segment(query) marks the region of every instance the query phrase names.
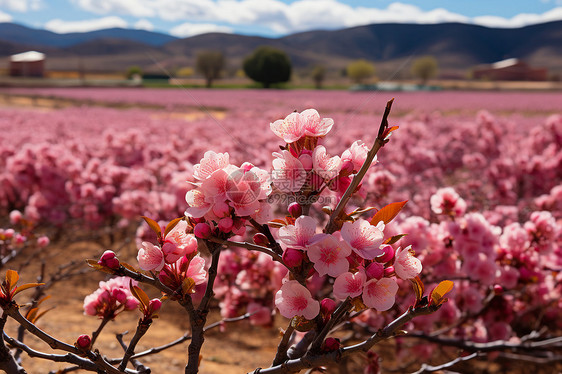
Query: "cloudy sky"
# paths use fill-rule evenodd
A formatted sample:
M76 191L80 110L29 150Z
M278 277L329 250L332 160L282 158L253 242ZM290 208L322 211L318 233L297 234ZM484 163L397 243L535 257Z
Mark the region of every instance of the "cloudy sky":
M37 28L44 28L58 33L81 32L113 27L134 28L163 32L182 37L214 31L274 37L314 29L334 29L374 23L400 22L405 23L426 23L461 22L493 27L516 27L562 19L562 0L404 0L400 2L389 0L0 0L0 22L14 22Z

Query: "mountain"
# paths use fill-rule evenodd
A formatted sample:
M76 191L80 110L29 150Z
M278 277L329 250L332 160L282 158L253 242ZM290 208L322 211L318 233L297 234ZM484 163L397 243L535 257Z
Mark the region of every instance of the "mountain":
M21 44L34 45L48 47L67 47L97 39L108 38L114 38L138 42L154 46L159 46L178 38L166 34L142 30L138 30L117 28L113 28L88 32L60 34L45 30L30 28L22 25L11 23L0 23L0 40L15 42Z
M339 72L351 61L361 58L374 61L380 78L409 76L409 64L412 59L424 55L433 55L438 59L441 73L446 76L463 76L475 65L490 63L509 58L519 58L533 66L550 68L551 74L562 74L562 20L514 29L503 29L456 23L432 24L376 24L329 31L321 30L298 33L279 38L270 38L232 34L212 33L180 39L168 35L141 30L110 29L83 33L59 34L8 23L0 24L0 56L7 56L13 53L31 49L37 49L47 54L47 68L54 70L73 70L79 64L88 70L107 71L124 71L128 66L139 65L146 71L163 72L186 66L194 66L196 56L199 51L207 49L221 50L226 56L230 71L234 71L240 67L244 58L258 46L269 45L282 49L288 53L297 72L305 75L314 65L321 64L333 72Z

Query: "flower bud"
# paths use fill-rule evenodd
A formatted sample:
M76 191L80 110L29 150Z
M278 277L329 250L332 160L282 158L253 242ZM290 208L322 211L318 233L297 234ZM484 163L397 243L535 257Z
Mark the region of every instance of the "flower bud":
M127 294L124 289L119 288L116 288L112 289L112 295L119 303L124 304L126 303L128 295Z
M78 349L85 350L89 350L91 345L91 339L89 335L85 334L79 336L75 344L75 345Z
M321 311L322 315L327 316L331 316L331 314L335 311L336 307L336 302L330 298L326 298L321 301Z
M394 256L395 252L393 247L391 245L385 244L387 245L382 245L380 248L384 253L376 258L377 261L381 263L386 263L390 261L391 261Z
M253 240L255 244L260 246L267 247L268 247L270 243L266 236L262 233L258 233L254 235Z
M105 266L112 269L117 269L121 266L120 265L119 261L114 252L110 250L106 250L102 255L99 261L98 262L99 265Z
M194 234L197 238L204 239L208 239L212 234L212 230L208 223L199 223L195 226L194 230Z
M503 293L503 287L501 285L497 284L493 286L493 290L495 295L499 295Z
M302 214L302 207L299 203L295 202L291 202L293 203L289 204L288 209L289 214L294 218L297 218L301 216Z
M15 235L15 243L18 245L20 245L26 242L27 238L27 237L19 233Z
M224 217L229 215L230 211L230 207L226 202L220 201L222 202L217 202L213 205L212 210L214 214L218 217Z
M221 219L220 218L218 225L219 230L224 233L227 233L231 231L233 227L234 223L233 219L230 217L225 217Z
M304 258L304 254L299 250L292 248L287 248L284 252L282 256L283 261L284 261L287 266L292 268L293 267L299 266L302 262Z
M323 350L328 352L332 352L338 350L340 347L340 340L336 338L330 337L325 340Z
M378 280L382 278L384 274L384 267L382 263L374 262L373 262L365 269L368 280L369 279L376 279Z
M155 298L149 301L148 309L152 313L150 314L155 313L161 308L162 304L161 300L157 298Z
M37 239L37 243L40 248L43 248L49 245L50 243L50 241L48 237L46 236L42 236Z
M3 234L6 240L7 239L12 239L15 233L15 230L10 228L11 229L8 229L4 230Z
M392 266L390 266L384 269L384 275L385 277L389 277L393 275L395 271L394 267Z

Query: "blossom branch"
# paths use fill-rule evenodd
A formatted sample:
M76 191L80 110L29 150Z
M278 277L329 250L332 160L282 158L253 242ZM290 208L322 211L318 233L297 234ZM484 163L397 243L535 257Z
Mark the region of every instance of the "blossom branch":
M25 369L19 365L14 356L12 356L9 350L5 344L4 333L0 337L0 369L5 371L7 373L26 373ZM4 332L4 329L7 319L8 315L3 313L2 317L0 319L0 331Z
M129 360L134 354L134 350L136 346L140 340L146 333L151 325L153 319L149 318L144 318L139 320L135 334L131 340L123 358L117 370L123 371L126 367Z
M253 250L261 252L266 254L270 256L275 260L286 266L283 261L281 256L269 248L250 243L246 242L239 242L227 240L220 239L218 238L212 237L207 240L212 242L224 245L230 247L236 247L245 248L249 250Z
M387 102L384 113L382 118L377 137L368 153L364 162L360 169L354 177L334 210L330 216L329 220L323 232L330 234L336 231L338 227L336 222L342 213L345 207L349 201L352 195L356 190L366 173L379 150L385 145L385 131L388 127L388 119L394 98Z
M249 220L254 227L254 228L265 235L271 245L271 249L278 255L282 255L283 254L283 250L279 244L273 236L269 227L267 224L260 224L253 219Z
M437 366L433 366L426 364L422 364L421 368L417 371L411 374L419 374L433 372L438 371L449 368L460 362L468 361L481 355L477 351L471 354L463 357L459 357L453 360L443 364Z
M108 316L104 316L98 328L92 333L91 346L93 346L98 337L102 330L111 319L112 318Z
M345 301L341 303L338 307L333 313L330 319L316 337L313 342L310 351L313 352L319 352L321 347L324 340L328 334L337 323L339 323L346 314L352 307L351 300L348 296Z
M282 339L279 343L276 355L273 361L272 366L279 365L287 359L287 350L288 350L291 337L295 329L289 321L289 324L283 335Z

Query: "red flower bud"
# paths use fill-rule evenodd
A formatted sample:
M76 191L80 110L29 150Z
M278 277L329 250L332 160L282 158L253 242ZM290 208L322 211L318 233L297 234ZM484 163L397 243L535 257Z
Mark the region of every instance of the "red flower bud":
M499 295L503 293L503 287L500 285L497 284L493 286L493 290L495 295Z
M102 255L98 263L100 265L108 267L112 269L117 269L121 266L120 265L119 261L114 252L110 250L106 250Z
M269 241L265 235L261 233L258 233L254 235L253 240L255 244L265 247L268 247L269 245Z
M331 315L334 311L336 308L336 303L333 299L326 298L321 301L321 311L322 315L327 316L331 316Z
M233 219L230 217L226 217L219 220L218 227L221 232L227 233L231 231L233 227L234 223Z
M288 267L294 267L299 266L302 262L304 258L304 254L299 250L292 248L287 248L284 252L282 256L282 258L285 263Z
M390 245L385 245L381 246L381 248L384 252L384 253L377 257L376 260L381 263L385 263L391 261L394 256L395 252L393 247Z
M393 275L395 271L394 267L392 266L390 266L384 269L384 275L385 277L389 277Z
M340 343L340 339L330 337L326 339L324 343L324 351L331 352L335 351L339 349L341 344Z
M367 266L366 270L366 274L369 279L373 279L373 278L378 280L382 278L384 274L384 267L382 263L374 262L371 263L371 264Z
M152 315L152 313L155 313L161 308L162 304L161 300L157 298L156 298L149 301L148 309Z
M212 230L208 223L199 223L195 226L194 231L194 235L198 238L204 239L208 239L212 234Z
M299 203L295 202L291 202L293 203L289 204L288 209L289 214L294 218L297 218L301 216L302 214L302 207Z
M78 349L85 350L89 350L91 345L91 339L89 335L85 334L79 336L75 344L75 345Z

